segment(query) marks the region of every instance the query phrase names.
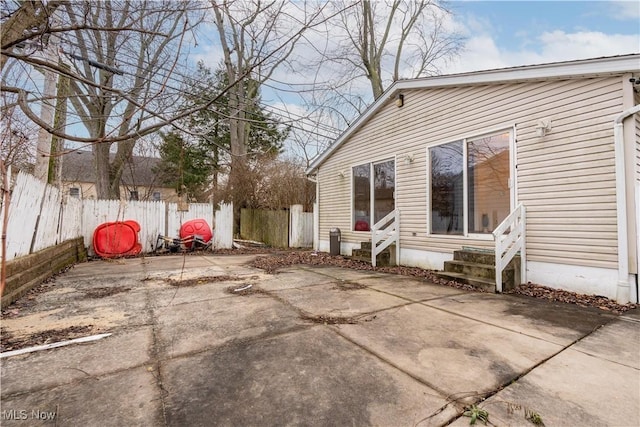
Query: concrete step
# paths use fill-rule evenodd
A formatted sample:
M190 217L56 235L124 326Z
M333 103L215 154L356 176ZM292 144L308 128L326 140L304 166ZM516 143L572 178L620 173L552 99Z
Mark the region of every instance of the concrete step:
M493 251L481 250L469 249L460 250L454 251L454 260L461 261L469 262L488 265L495 265L495 255ZM520 258L517 254L509 264L508 267L512 267L514 263L520 263Z
M467 284L474 286L479 289L483 289L487 292L494 293L496 289L496 285L494 281L487 279L479 278L466 275L464 273L448 272L435 272L435 275L443 279L448 280L452 280L460 283Z
M495 281L495 265L481 264L464 261L452 260L454 261L445 261L444 266L444 272L451 272L466 274L467 276ZM513 283L514 275L514 267L503 269L502 277L503 283Z
M351 258L363 262L371 263L372 253L370 249L353 249ZM376 260L377 266L391 266L391 252L387 249L377 255Z

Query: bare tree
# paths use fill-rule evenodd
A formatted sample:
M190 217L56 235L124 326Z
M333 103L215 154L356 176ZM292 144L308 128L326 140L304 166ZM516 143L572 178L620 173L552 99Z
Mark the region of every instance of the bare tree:
M316 28L306 35L306 40L300 46L302 52L295 52L292 61L299 76L296 87L301 87L306 91L300 91L308 111L313 111L316 117L322 117L321 122L331 124L334 128L344 129L395 81L405 78L413 78L438 74L442 66L462 49L463 38L447 26L450 13L441 0L388 0L372 1L368 0L344 1L338 0L329 4L333 9L329 13L340 13L323 27Z
M251 120L247 120L247 112L255 110L261 86L273 76L277 69L284 65L306 30L324 22L328 18L322 15L325 6L309 11L306 4L301 4L272 1L264 3L259 0L235 1L211 1L222 52L227 80L242 82L230 88L227 94L228 99L231 157L231 165L228 183L232 200L237 211L248 204L247 195L251 193L251 184L247 179L250 174L247 158L248 137L251 127Z
M36 67L51 70L70 79L70 102L73 110L68 113L77 120L68 128L77 129L81 124L83 136L56 128L39 117L31 108L44 100L33 85L20 86L2 85L2 91L17 94L17 104L32 121L49 133L68 140L92 144L98 198L118 198L120 181L126 160L130 157L135 143L140 137L156 131L174 120L176 116L186 117L190 112L177 104L171 85L185 37L193 26L199 24L202 14L198 3L163 1L147 1L135 2L111 0L103 2L68 2L58 3L24 2L18 4L18 9L5 14L3 23L13 23L17 17L35 15L31 20L33 28L22 28L20 37L20 22L16 22L10 39L2 41L3 66L9 58L17 61L29 73ZM72 66L68 68L39 54L48 42L46 35L56 34L60 41L57 49L62 60ZM51 9L56 4L56 22L51 19ZM115 150L116 155L113 161L109 162L109 152Z
M410 78L437 74L440 60L450 58L461 50L461 38L454 33L448 33L443 25L449 13L440 1L432 0L409 1L405 0L390 0L380 1L360 0L354 8L345 10L336 23L343 35L338 41L337 49L326 58L351 70L349 76L365 76L369 81L374 100L378 98L390 82L403 78Z

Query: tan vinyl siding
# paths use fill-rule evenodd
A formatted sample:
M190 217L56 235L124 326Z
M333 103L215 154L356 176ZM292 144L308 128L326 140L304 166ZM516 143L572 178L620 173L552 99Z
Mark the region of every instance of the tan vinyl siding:
M635 136L636 170L636 181L640 188L640 112L635 115ZM640 105L640 93L635 93L634 96L635 105Z
M404 91L404 107L398 108L391 100L331 155L319 168L320 196L320 238L327 241L330 227L341 227L343 241L355 243L369 239L369 232L351 232L351 166L396 156L396 206L401 212L401 248L451 253L462 246L492 247L493 241L449 236L428 235L427 214L427 150L429 146L475 136L491 131L516 129L518 199L528 207L528 255L531 260L610 268L617 268L615 175L612 119L622 111L621 77L581 78L576 79L425 89ZM535 135L537 120L552 119L552 131L542 139ZM404 162L406 154L415 158L409 165ZM341 170L347 172L344 178L338 177Z

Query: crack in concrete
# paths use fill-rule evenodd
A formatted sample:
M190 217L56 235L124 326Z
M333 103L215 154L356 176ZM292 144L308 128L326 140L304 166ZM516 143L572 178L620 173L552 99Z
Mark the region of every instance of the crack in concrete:
M155 378L160 394L160 402L162 410L162 418L165 427L168 426L166 408L166 397L169 393L164 387L162 377L162 369L160 355L160 347L158 335L158 326L157 319L155 315L155 311L153 307L151 295L148 289L145 296L145 305L151 324L151 329L152 341L149 354L152 367L152 371L146 370ZM153 371L158 372L155 375Z
M504 382L493 390L480 394L474 403L484 401L490 398L507 387L517 382L525 376L548 361L559 355L568 349L591 335L605 325L600 325L583 336L576 339L559 350L540 361L511 379ZM463 416L463 414L461 413L447 421L446 425L450 424Z

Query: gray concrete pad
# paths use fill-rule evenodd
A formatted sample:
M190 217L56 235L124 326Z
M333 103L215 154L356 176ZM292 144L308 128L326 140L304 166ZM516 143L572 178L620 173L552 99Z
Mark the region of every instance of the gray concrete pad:
M461 295L425 302L427 306L434 307L466 317L471 318L520 333L536 337L556 344L567 345L584 336L606 323L612 320L614 316L596 309L587 310L577 306L534 299L526 297L513 295L479 294L466 293Z
M252 339L271 335L302 327L306 324L300 319L297 311L266 295L255 294L253 295L241 296L160 307L155 310L158 329L159 348L164 357L173 357L207 349L234 341Z
M343 290L339 288L340 280L332 283L299 289L289 289L276 291L272 293L285 300L290 304L311 315L326 315L346 317L370 313L396 306L407 304L406 300L386 294L366 289L355 289Z
M490 414L490 420L498 425L525 425L524 408L536 411L547 426L591 425L614 426L636 426L640 417L640 328L637 322L621 318L604 326L538 367L481 404ZM468 418L463 417L452 424L458 426L468 425ZM510 411L515 405L522 406L520 410Z
M2 402L3 419L1 421L2 426L54 426L68 427L87 426L146 426L155 427L163 424L161 392L156 379L157 373L141 367L104 376L93 377L56 387L29 393L14 395L6 395L3 389ZM44 421L36 418L37 412L55 414L51 419ZM25 419L14 419L7 411Z
M373 289L406 299L410 301L423 301L455 295L461 295L469 293L452 287L436 285L420 279L391 275L384 275L387 277L366 277L358 280L358 282L364 284Z
M515 404L533 410L539 414L546 426L636 426L640 417L640 373L635 369L585 354L571 349L567 349L483 403L482 407L490 413L490 420L497 425L515 426L530 425L525 419L523 410L510 413L508 404ZM464 417L456 421L453 426L469 426L469 419Z
M391 276L395 276L389 274L366 270L354 270L346 268L327 266L306 266L296 266L296 268L302 271L310 271L340 280L359 280L367 278L382 278Z
M640 322L636 321L626 321L621 319L613 323L606 325L576 344L572 349L591 355L603 360L607 360L616 363L633 368L639 371L636 375L640 380ZM637 396L640 401L640 388L638 388Z
M253 286L258 287L261 283L260 276L256 275L250 276L232 276L232 279L220 281L216 280L210 281L204 280L200 283L190 286L172 286L164 282L160 282L160 286L152 292L150 294L154 307L159 308L201 301L225 298L233 298L234 296L227 291L230 289L235 289L242 288L249 284Z
M1 359L3 425L15 425L6 415L58 410L55 425L116 425L444 425L462 413L461 403L477 401L486 393L499 392L485 403L497 424L528 425L522 417L510 419L505 400L532 407L540 413L547 425L588 424L621 425L638 419L640 355L639 309L593 332L613 316L564 304L551 304L522 297L468 293L456 289L432 285L415 278L332 267L292 266L273 276L247 265L255 256L198 255L167 256L82 264L57 277L51 287L3 317L3 330L25 333L93 324L93 333L109 331L114 335L101 341ZM303 315L356 317L357 324L318 325ZM229 275L229 281L205 280L189 286L173 287L164 280ZM244 296L229 293L227 289L251 283L260 292ZM91 295L110 287L130 288L116 294L99 297ZM456 419L455 425L468 425L468 417Z
M250 426L254 425L275 426L297 425L314 426L365 426L369 425L388 426L413 425L438 411L447 402L438 393L384 363L323 327L315 327L303 331L279 336L271 339L228 347L221 351L209 351L193 357L174 359L164 364L162 373L166 390L167 423L171 426ZM450 408L422 425L439 425L454 413Z
M260 287L268 291L288 289L301 288L323 284L333 283L337 280L333 277L323 274L319 271L309 270L301 270L297 268L290 268L281 270L276 274L266 274L261 276L260 281Z
M495 389L518 377L521 373L561 350L561 346L528 336L417 304L379 312L375 321L353 325L342 325L338 327L339 333L422 380L448 395L470 393L484 393Z
M60 385L70 383L90 377L100 376L114 372L150 364L152 345L152 331L150 326L128 330L122 330L113 335L94 342L64 347L0 359L1 371L3 400L5 394L16 394L35 391Z

